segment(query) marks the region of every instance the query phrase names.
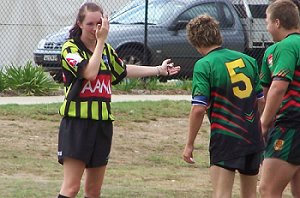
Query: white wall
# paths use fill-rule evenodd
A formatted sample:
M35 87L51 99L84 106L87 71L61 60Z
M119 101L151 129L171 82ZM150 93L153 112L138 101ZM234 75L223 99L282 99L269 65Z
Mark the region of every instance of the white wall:
M0 7L0 67L13 64L18 66L24 64L29 60L33 61L33 51L36 49L38 42L48 34L56 31L63 27L74 23L78 9L85 0L1 0ZM89 0L99 3L104 9L105 13L109 14L119 9L131 0Z

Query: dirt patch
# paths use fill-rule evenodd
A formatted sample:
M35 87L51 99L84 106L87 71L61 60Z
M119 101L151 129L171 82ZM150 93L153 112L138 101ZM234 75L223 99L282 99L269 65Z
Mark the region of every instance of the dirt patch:
M180 158L183 150L188 129L188 117L183 118L157 118L157 121L141 122L129 122L121 123L117 120L114 124L114 136L111 156L107 171L103 188L103 197L196 197L211 197L211 193L212 189L209 177L208 160L208 154L209 124L206 118L202 127L196 140L194 156L197 162L195 165L188 165ZM0 173L0 194L4 197L16 197L18 191L24 191L23 197L34 197L33 195L37 195L36 197L56 197L62 180L62 167L57 162L56 156L57 146L57 137L59 122L48 120L36 120L24 118L12 117L8 119L4 116L0 116L0 148L1 146L0 156L1 160ZM234 185L233 197L239 197L239 182L238 175ZM27 189L29 181L34 190L32 195ZM285 197L291 197L288 189L285 194ZM55 189L49 188L48 185L53 185ZM10 194L4 194L9 192L13 192Z

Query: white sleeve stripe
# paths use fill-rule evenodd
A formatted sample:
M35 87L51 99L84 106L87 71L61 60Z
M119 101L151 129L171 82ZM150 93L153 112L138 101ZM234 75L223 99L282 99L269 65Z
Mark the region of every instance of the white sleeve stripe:
M207 106L207 103L201 100L198 100L192 99L192 104L198 104Z
M192 103L193 106L203 106L207 107L207 105L201 104Z

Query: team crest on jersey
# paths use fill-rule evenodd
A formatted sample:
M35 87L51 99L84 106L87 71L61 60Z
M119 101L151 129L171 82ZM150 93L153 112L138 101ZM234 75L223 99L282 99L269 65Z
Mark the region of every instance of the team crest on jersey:
M102 58L105 64L108 64L108 57L105 55L104 54Z
M273 54L269 55L267 59L269 67L271 67L273 64L273 55L271 55Z
M284 143L284 141L280 139L279 139L275 141L274 145L274 149L275 151L279 151L282 150Z
M74 68L75 67L76 67L78 63L80 63L83 59L79 54L75 53L69 53L68 55L67 53L66 60L70 66Z

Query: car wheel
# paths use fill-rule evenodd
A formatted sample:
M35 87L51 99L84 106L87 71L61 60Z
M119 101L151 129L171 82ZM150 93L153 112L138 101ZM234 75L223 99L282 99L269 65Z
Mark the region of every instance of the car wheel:
M127 49L123 49L118 52L118 56L123 60L125 64L144 65L143 56L143 51L135 50L137 49L127 48Z
M56 71L51 71L50 74L54 80L55 81L59 83L62 83L63 81L62 75L62 71L60 70Z

